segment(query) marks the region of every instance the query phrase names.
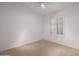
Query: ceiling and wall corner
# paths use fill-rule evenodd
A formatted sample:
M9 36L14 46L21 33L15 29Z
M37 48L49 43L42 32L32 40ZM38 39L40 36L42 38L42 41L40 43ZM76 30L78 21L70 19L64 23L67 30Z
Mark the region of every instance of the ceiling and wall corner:
M58 12L66 8L68 8L79 5L79 3L77 2L41 2L43 3L37 2L33 2L29 3L24 3L26 4L22 3L26 6L28 6L26 7L41 15L44 15L52 13ZM42 8L41 5L42 4L46 5L45 6L45 8Z
M44 15L52 13L58 12L66 8L68 8L79 5L79 3L77 2L9 2L11 3L7 2L8 3L4 2L2 2L1 1L0 6L14 6L18 8L22 8L24 10L29 10L36 13L40 15ZM42 8L41 5L42 4L46 5L45 6L45 8Z

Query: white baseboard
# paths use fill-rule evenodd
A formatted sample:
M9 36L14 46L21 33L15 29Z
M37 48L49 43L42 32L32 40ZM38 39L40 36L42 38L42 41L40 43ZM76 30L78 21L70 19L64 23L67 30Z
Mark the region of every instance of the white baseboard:
M71 45L67 45L64 43L59 42L57 41L53 41L49 39L48 41L48 39L44 39L44 40L54 43L60 44L71 48L79 50L79 48L73 47Z
M36 39L32 40L34 39L31 40L27 42L26 41L16 45L16 44L13 46L8 47L6 48L0 49L0 51L3 51L14 48L21 46L25 44L29 44L40 40L42 39L37 39L39 40Z

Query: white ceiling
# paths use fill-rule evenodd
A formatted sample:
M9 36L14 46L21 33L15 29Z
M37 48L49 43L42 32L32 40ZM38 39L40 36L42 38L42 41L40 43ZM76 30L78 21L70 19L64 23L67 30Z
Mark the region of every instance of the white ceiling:
M43 15L44 14L50 13L53 12L51 13L59 11L65 8L72 7L75 5L79 5L79 3L77 2L48 2L44 3L46 7L45 8L41 8L40 2L0 2L0 6L3 5L9 5L9 6L13 5L23 7L26 9L29 9L39 14Z
M46 2L45 5L46 7L45 8L41 8L40 3L29 3L25 4L28 5L28 6L31 10L35 11L40 14L45 14L49 13L53 12L51 13L59 11L65 8L71 7L75 5L78 5L79 3L77 2Z

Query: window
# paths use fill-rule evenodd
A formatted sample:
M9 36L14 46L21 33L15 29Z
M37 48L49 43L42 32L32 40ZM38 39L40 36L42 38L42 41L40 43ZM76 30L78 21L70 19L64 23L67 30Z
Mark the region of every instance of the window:
M63 35L63 17L60 17L56 19L57 21L57 35Z
M50 33L56 35L63 35L63 17L57 17L55 20L55 17L52 21L51 19L50 28Z

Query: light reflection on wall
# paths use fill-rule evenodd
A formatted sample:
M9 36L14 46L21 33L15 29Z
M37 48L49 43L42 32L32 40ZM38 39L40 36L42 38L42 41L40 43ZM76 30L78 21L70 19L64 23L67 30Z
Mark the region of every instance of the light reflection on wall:
M24 29L23 29L19 31L18 32L17 34L13 45L15 46L16 45L23 44L23 43L28 41L31 37L32 36L30 32L28 30Z

